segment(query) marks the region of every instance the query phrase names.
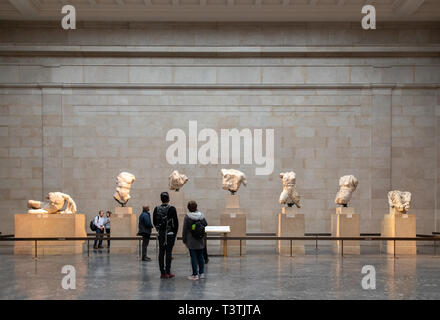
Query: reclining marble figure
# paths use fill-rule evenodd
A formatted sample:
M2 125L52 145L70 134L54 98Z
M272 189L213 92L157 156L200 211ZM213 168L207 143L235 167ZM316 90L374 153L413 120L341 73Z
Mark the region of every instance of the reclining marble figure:
M351 200L352 194L356 189L358 184L358 180L355 176L351 175L344 175L346 176L342 176L339 180L339 189L336 195L335 202L335 203L344 206L342 207L347 207L350 200Z
M131 197L130 194L131 185L135 181L135 177L133 174L126 172L122 172L117 176L117 180L116 191L113 196L116 201L117 201L123 208Z
M410 208L411 197L411 193L397 190L393 190L388 193L388 200L390 208L390 209L394 208L398 211L406 214Z
M231 192L231 194L235 194L235 192L237 192L239 188L242 183L246 186L247 184L247 180L245 174L238 170L232 169L221 169L222 178L222 188Z
M178 173L180 172L176 170L174 170L169 177L169 189L172 190L179 191L188 180L188 178L186 175Z
M28 200L28 208L30 208L27 213L34 214L38 214L42 213L49 214L71 214L76 213L77 209L76 205L72 198L68 195L60 192L49 192L47 198L50 202L43 202L32 200Z
M297 191L296 190L296 174L292 171L288 172L280 173L280 178L282 179L282 183L283 189L282 193L280 194L279 201L280 204L287 204L291 208L294 204L295 205L299 208L301 208L300 203L300 197Z

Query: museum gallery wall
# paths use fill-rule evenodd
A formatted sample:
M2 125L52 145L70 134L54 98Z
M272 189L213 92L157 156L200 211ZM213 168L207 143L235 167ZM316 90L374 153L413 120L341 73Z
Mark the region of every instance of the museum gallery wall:
M360 213L360 232L381 232L381 220L389 210L389 190L411 191L411 213L417 216L417 233L430 233L439 229L440 121L440 59L423 52L424 48L440 42L440 24L384 24L380 33L364 32L357 26L346 24L201 24L150 24L124 25L90 24L68 34L49 24L31 27L4 24L0 25L0 43L12 45L26 44L30 49L22 57L0 56L0 177L0 233L14 233L14 213L26 213L28 200L44 201L49 192L60 192L73 198L77 211L87 215L87 222L100 210L114 210L116 177L122 172L128 172L136 177L131 187L129 204L137 214L145 204L153 206L159 203L159 193L169 189L169 175L175 169L189 178L184 187L186 200L196 200L212 226L219 224L226 191L222 189L221 169L235 169L244 172L246 184L240 187L240 206L247 211L247 232L277 232L276 217L284 200L279 198L283 188L279 173L294 174L295 187L306 222L306 232L330 232L330 217L335 211L335 198L342 176L353 175L357 182L349 204ZM262 128L264 156L267 130L274 129L273 167L266 163L257 163L255 155L248 162L222 164L221 129L250 129L253 144L258 140L258 130ZM211 129L219 135L218 163L200 163L200 159L191 159L190 150L200 151L203 142L190 146L191 137L205 129ZM187 140L186 164L171 164L166 152L173 143L165 138L172 129L181 129ZM183 56L167 54L160 57L148 55L131 56L129 45L162 45L165 51L178 51L178 46L191 46L194 53ZM288 53L282 46L315 46L316 51L337 45L353 45L358 52L350 55L317 53L310 55ZM77 45L117 46L119 52L112 57L73 54L71 46ZM196 52L201 45L214 47L235 46L232 55L201 56ZM278 56L249 54L249 46L272 46L282 51ZM46 43L48 50L57 50L56 55L49 58L39 55L32 46ZM378 53L386 46L393 46L386 56L369 52L372 45ZM417 45L422 54L410 54L405 47ZM267 166L269 174L257 174L255 169Z

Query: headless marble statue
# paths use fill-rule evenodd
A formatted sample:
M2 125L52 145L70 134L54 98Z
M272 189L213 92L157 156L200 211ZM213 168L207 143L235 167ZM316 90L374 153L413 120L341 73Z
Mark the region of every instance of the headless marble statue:
M43 202L32 200L28 200L28 208L30 208L27 213L36 214L42 213L49 214L69 214L76 213L77 209L76 205L72 198L68 195L60 192L49 192L47 198L50 202Z
M356 189L358 184L358 180L355 176L351 175L344 175L346 176L342 176L339 180L339 189L336 195L335 202L335 203L344 206L342 207L347 207L350 200L351 200L352 194Z
M300 203L300 197L297 191L296 190L296 176L295 172L291 171L292 172L288 172L280 173L280 178L282 179L282 183L283 189L282 193L280 194L279 201L280 204L287 204L291 208L294 204L295 205L299 208L301 208Z

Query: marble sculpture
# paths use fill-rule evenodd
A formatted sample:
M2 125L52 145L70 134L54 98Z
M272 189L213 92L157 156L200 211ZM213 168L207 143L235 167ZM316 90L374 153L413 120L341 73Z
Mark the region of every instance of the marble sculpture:
M388 200L390 208L390 209L394 208L399 212L404 213L406 214L410 208L411 197L411 193L397 190L393 190L388 193Z
M247 185L247 181L246 177L244 173L238 170L232 169L221 169L222 178L222 188L231 192L231 194L235 194L238 190L241 184L245 185L246 186Z
M117 176L117 180L116 191L113 196L116 201L117 201L123 208L131 197L130 194L131 185L135 181L135 177L133 174L126 172L122 172Z
M28 208L30 208L27 213L36 214L42 213L49 214L69 214L76 213L77 209L76 205L72 198L68 195L60 192L49 192L47 198L50 201L46 202L42 202L33 200L28 200Z
M336 195L335 202L337 204L347 207L349 202L351 199L353 193L356 189L358 184L358 180L355 176L351 175L344 175L346 176L342 176L339 180L339 189Z
M172 190L179 191L184 185L188 180L188 178L186 175L178 173L180 172L176 170L174 170L169 177L169 189Z
M281 194L280 193L279 202L281 204L287 204L289 208L295 205L299 208L301 207L300 204L300 197L297 191L296 190L296 176L295 172L291 171L290 172L286 172L282 173L279 174L282 181L283 190Z

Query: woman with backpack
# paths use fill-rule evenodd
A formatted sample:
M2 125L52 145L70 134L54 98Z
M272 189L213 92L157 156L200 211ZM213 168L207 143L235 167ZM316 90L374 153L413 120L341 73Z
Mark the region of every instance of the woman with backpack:
M189 201L187 207L188 211L184 219L184 223L182 231L182 236L183 242L189 250L191 258L192 270L193 274L187 278L190 280L197 280L205 278L204 271L204 262L205 234L205 228L208 224L202 212L197 210L197 203L194 201Z

